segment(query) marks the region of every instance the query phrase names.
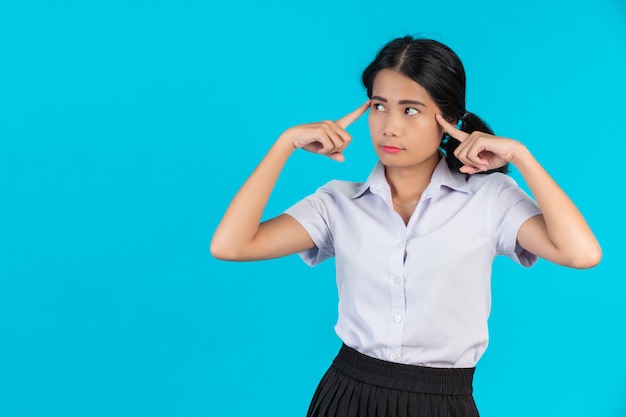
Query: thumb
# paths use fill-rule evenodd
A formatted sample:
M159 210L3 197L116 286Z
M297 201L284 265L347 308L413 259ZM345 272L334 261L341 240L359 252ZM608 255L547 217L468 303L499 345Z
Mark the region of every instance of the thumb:
M329 155L328 156L332 159L338 162L344 162L345 160L345 156L340 152L336 152Z

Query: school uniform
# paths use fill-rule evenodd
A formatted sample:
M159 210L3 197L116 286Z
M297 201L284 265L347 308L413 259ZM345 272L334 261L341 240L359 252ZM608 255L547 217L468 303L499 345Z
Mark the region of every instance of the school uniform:
M539 206L509 176L498 173L471 176L451 171L442 157L407 226L393 208L390 187L386 180L383 166L379 161L365 183L332 181L285 211L306 229L317 247L299 254L306 263L313 266L331 257L335 258L339 305L335 331L343 342L340 352L318 387L309 410L309 416L478 416L472 395L472 377L476 364L486 349L488 341L487 322L491 306L490 283L493 260L498 255L505 255L524 266L532 266L538 258L516 245L517 232L525 221L540 213Z

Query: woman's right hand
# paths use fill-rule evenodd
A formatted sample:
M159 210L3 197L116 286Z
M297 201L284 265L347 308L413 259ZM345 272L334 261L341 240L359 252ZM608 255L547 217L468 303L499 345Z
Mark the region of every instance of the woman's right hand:
M286 162L296 148L302 148L315 153L326 155L339 162L345 160L342 152L352 139L345 129L365 112L369 106L369 100L358 108L335 122L325 122L296 126L289 129L281 135L237 193L225 213L213 236L211 244L211 252L217 259L234 260L257 260L281 257L315 247L315 245L308 233L295 219L285 214L266 221L261 221L263 212L280 173Z
M336 121L327 121L295 126L286 130L281 136L282 140L290 141L296 149L301 148L310 152L325 155L337 161L342 162L346 159L342 152L348 145L353 137L345 130L348 126L358 119L369 108L370 99L356 109L345 116Z

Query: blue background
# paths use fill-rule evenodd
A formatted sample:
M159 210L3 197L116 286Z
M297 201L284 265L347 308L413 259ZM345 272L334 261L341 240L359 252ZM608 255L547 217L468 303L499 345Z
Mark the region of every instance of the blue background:
M380 47L393 37L411 34L435 38L454 48L464 62L468 75L468 109L484 117L497 133L523 141L577 203L605 249L601 265L583 272L541 262L528 271L503 258L495 264L490 346L479 366L474 387L481 416L626 416L626 315L622 239L626 232L622 202L626 56L626 5L622 0L428 1L203 2L199 1L2 1L0 7L0 416L303 416L314 388L340 345L332 329L337 315L332 261L310 269L295 256L266 262L231 263L214 260L208 252L211 235L233 194L280 132L291 125L343 116L366 98L358 77ZM349 128L355 138L343 165L302 151L289 162L266 211L270 218L332 178L364 180L375 162L364 117Z

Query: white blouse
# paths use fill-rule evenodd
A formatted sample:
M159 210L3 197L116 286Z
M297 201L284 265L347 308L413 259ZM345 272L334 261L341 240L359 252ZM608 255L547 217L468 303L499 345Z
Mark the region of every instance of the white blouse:
M345 344L368 356L394 362L435 367L474 367L488 345L487 323L491 305L490 284L493 260L496 255L507 255L524 266L532 266L538 258L516 245L517 231L526 220L541 213L538 206L509 176L498 173L469 176L451 171L442 157L407 226L393 209L390 189L384 174L384 166L379 162L365 183L332 181L287 210L308 232L317 247L299 254L307 264L314 265L334 255L339 296L338 319L335 330Z

